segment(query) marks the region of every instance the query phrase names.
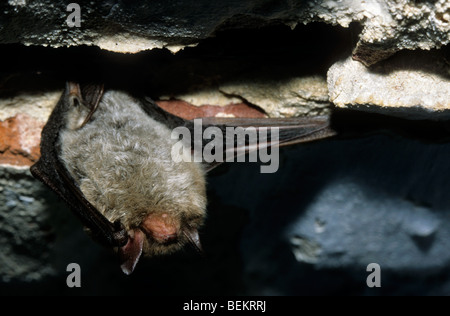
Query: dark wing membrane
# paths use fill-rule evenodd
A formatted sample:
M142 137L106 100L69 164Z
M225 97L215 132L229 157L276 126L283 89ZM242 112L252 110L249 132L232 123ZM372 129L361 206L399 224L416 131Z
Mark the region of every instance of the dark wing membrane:
M191 137L190 144L193 151L198 147L204 148L212 139L203 138L204 131L210 127L215 127L221 130L223 143L216 150L227 150L227 143L232 145L232 155L237 156L243 153L248 153L261 148L261 146L269 147L274 146L286 146L304 142L308 142L330 137L337 134L330 126L330 116L325 116L294 118L214 118L209 117L201 119L201 124L196 126L195 121L188 121L167 112L154 103L150 98L142 98L143 110L149 115L155 119L165 124L172 129L183 126L189 129ZM254 128L258 137L257 143L250 143L247 138L242 142L227 133L227 127L248 129L246 128ZM207 171L219 165L221 162L205 162ZM200 146L195 146L195 142L200 140L193 139L199 128L201 129ZM272 134L275 129L278 136L277 140L274 139L274 135Z
M278 130L279 137L278 142L278 146L283 146L292 145L297 143L308 142L337 135L336 133L330 126L330 120L329 116L316 116L314 117L288 118L264 118L260 119L250 118L204 118L202 121L205 129L211 126L216 126L226 133L226 127L240 127L244 128L254 127L258 131L262 128L267 128L269 140L274 128Z
M42 132L41 141L41 156L38 162L31 167L31 173L49 187L67 203L75 214L80 218L83 223L91 232L94 238L105 244L116 247L126 244L128 238L125 230L118 224L114 224L109 221L90 203L85 198L75 182L59 159L58 136L65 123L65 116L71 104L70 99L74 93L81 94L80 87L76 84L68 83L62 96L52 113ZM100 100L103 89L101 86L90 86L91 92L85 92L85 97L78 95L84 104L88 100ZM96 106L95 104L90 107Z
M305 142L309 142L330 137L337 134L330 126L330 120L328 116L317 116L315 117L289 118L267 118L262 119L248 118L206 118L202 119L203 131L213 126L218 127L222 132L223 145L218 150L223 150L226 156L231 150L231 156L235 157L265 148L275 146L279 147L292 145ZM205 169L210 170L220 165L220 162L208 162ZM202 140L204 146L212 140L206 139ZM195 129L195 125L189 127Z

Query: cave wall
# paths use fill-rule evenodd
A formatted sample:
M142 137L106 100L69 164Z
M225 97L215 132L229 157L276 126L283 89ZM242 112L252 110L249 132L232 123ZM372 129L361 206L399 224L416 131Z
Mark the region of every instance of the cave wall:
M81 27L69 27L67 2L11 0L0 4L0 48L4 57L0 71L0 294L131 294L247 294L270 295L343 294L371 295L384 294L450 294L448 242L449 238L448 164L449 148L447 133L424 141L419 136L423 127L447 123L450 104L450 69L448 44L450 37L450 4L446 1L260 1L145 1L138 4L128 1L78 2L81 9ZM200 234L207 258L200 257L191 249L166 257L143 261L131 277L122 276L114 254L91 241L69 209L30 174L28 169L39 157L40 132L62 92L65 82L80 78L104 81L109 88L145 93L178 115L281 117L327 115L344 110L376 113L417 122L427 120L427 125L417 124L415 136L386 133L362 134L282 149L280 169L273 175L260 175L258 164L242 163L226 164L208 176L208 220ZM66 267L71 261L81 265L83 282L80 290L66 287ZM374 262L382 267L382 288L372 289L366 286L367 265Z

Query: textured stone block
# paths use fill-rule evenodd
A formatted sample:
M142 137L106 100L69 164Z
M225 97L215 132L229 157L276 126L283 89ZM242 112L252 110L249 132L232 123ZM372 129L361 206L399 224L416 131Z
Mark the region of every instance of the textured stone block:
M380 0L361 1L349 0L339 1L235 0L213 1L204 0L148 1L135 2L115 1L98 2L86 1L77 1L81 8L81 27L69 27L66 21L70 12L67 12L67 2L44 0L9 0L0 4L0 42L7 43L20 42L29 45L49 45L54 47L80 45L95 45L107 50L132 53L149 49L166 47L176 51L187 45L194 44L213 35L218 29L258 27L279 21L294 28L298 23L322 22L347 27L353 22L360 23L362 28L354 55L357 59L369 65L387 57L394 52L405 49L428 49L442 47L450 42L450 5L448 1Z
M328 73L328 86L331 102L341 108L354 108L362 110L401 116L414 119L448 119L450 115L450 65L441 52L419 52L403 53L369 68L350 58L338 62L331 67Z

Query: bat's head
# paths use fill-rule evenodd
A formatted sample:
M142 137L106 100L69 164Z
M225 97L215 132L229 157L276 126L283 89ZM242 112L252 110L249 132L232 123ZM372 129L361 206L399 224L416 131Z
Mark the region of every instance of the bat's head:
M205 195L198 192L191 192L192 198L199 200L202 205L198 205L194 202L188 203L183 205L177 204L176 200L170 199L165 203L161 201L157 207L149 204L149 209L136 213L135 219L125 220L126 227L129 227L128 232L129 237L126 245L118 249L121 261L121 268L125 274L130 274L134 269L141 255L149 257L151 256L168 254L179 250L188 243L199 251L202 251L198 231L204 221L205 216L204 197ZM166 192L168 196L172 193ZM184 193L180 192L178 194L182 195Z
M108 183L105 179L93 181L94 176L84 182L81 186L82 190L93 203L111 222L120 221L128 232L128 241L125 246L118 248L122 270L127 274L132 272L141 255L148 257L169 254L179 250L186 245L193 245L196 249L201 250L198 231L204 221L206 214L206 189L204 173L200 166L194 163L165 163L149 161L132 168L126 164L127 176L119 180L116 176L121 177L121 173L117 172L119 167L116 162L113 175L103 173L99 176L113 177L114 181L109 182L109 187L100 191L93 189L101 183ZM166 168L165 172L161 172L162 168ZM104 159L103 164L108 163Z
M153 212L144 217L144 218L139 226L128 231L129 236L127 244L125 246L118 249L121 260L121 268L125 274L130 274L133 270L140 257L141 253L145 256L150 256L162 254L167 254L178 250L186 244L190 244L199 251L202 251L198 231L204 220L204 215L198 212L197 217L191 212L174 216L172 212Z
M109 192L105 192L102 197L98 197L100 207L106 207L103 212L112 222L119 220L127 230L129 235L128 244L118 249L122 264L122 270L127 274L132 272L141 254L147 257L169 254L179 250L186 245L191 245L200 250L200 245L198 231L204 221L206 214L206 188L204 172L198 164L186 162L184 163L158 162L151 161L139 164L139 168L128 169L128 176L112 183ZM163 168L167 169L161 172Z
M168 254L178 251L186 245L190 245L201 252L201 248L198 231L204 222L206 215L206 189L204 172L200 166L194 163L165 165L168 169L175 168L179 170L161 172L162 165L155 166L151 162L135 168L126 167L130 176L120 179L115 177L121 177L118 164L111 165L109 169L115 171L111 173L95 173L81 183L80 188L88 200L111 222L120 222L122 227L128 232L128 239L126 245L116 248L120 257L122 270L126 274L130 274L134 269L141 256L149 257ZM109 161L104 159L102 165L107 165ZM99 190L99 186L103 184L108 185Z

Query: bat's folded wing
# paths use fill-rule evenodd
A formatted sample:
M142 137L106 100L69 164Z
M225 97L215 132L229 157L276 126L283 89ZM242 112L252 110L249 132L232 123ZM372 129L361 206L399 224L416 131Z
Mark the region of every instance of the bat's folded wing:
M90 230L93 237L99 241L105 244L116 247L121 246L126 243L128 238L127 233L119 223L112 223L105 218L84 196L76 183L62 163L59 158L59 151L58 140L59 134L65 123L65 116L70 106L74 106L73 101L74 96L80 100L94 112L103 92L103 87L99 85L93 85L88 88L82 87L74 83L68 83L64 92L58 103L52 113L42 132L41 141L41 156L38 162L29 169L33 175L49 187L67 203L75 214L79 217L85 226Z
M336 132L331 128L329 116L318 116L314 117L292 118L203 118L201 124L203 133L213 126L217 131L220 130L222 142L215 149L224 151L224 156L233 158L245 154L271 147L277 147L293 145L299 143L309 142L318 140L336 135ZM213 161L215 162L206 161L205 164L208 171L218 166L222 162ZM189 122L187 125L194 135L195 131L198 127L195 122ZM203 149L212 140L207 137L201 140ZM196 150L195 141L199 141L194 138L192 150Z

